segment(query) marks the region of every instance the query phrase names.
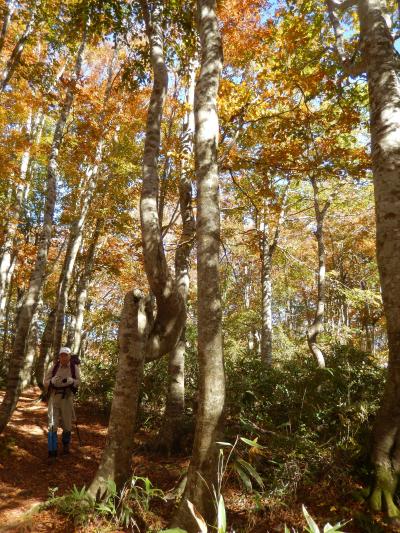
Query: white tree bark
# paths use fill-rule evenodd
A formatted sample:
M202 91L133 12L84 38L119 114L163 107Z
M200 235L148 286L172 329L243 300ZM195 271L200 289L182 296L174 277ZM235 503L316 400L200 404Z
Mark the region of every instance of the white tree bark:
M143 162L143 184L140 202L141 225L145 270L151 292L155 297L157 306L157 313L153 327L149 334L146 346L146 362L159 358L172 350L180 337L185 324L186 316L186 306L181 293L177 288L177 282L168 267L164 251L162 234L158 208L159 190L158 158L161 139L161 125L164 102L166 97L168 84L168 75L164 55L161 22L162 8L160 2L154 2L151 13L147 2L143 0L142 5L150 47L151 62L154 76L153 88L148 112Z
M53 344L54 338L55 310L56 309L52 309L48 315L45 328L42 335L39 351L39 355L36 360L34 369L35 379L38 386L43 390L44 384L43 386L45 371L46 361L48 360L51 349Z
M162 112L167 90L168 74L164 59L161 21L162 17L162 2L154 2L150 10L147 0L141 1L150 47L150 55L153 73L153 86L148 111L143 160L143 183L140 204L142 239L145 269L149 285L157 304L157 315L153 322L150 309L146 313L148 323L135 338L132 342L132 356L135 360L135 366L138 370L131 374L131 378L125 381L132 397L138 398L144 359L158 358L174 348L179 339L185 325L186 311L183 299L169 270L164 253L162 237L159 221L157 200L159 194L158 157L160 145ZM118 395L123 387L119 380L123 380L123 373L118 370L109 429L109 438L97 473L90 488L92 494L104 494L107 476L116 480L119 486L130 477L130 455L133 445L134 423L138 406L137 402L129 403L130 409L129 416L119 416L121 401ZM109 457L114 457L120 440L126 434L130 436L129 445L125 448L123 457L117 463ZM137 297L145 308L149 308L152 298ZM141 304L137 304L135 312L143 315ZM121 365L125 364L125 355L120 351ZM144 320L139 317L132 321L140 323Z
M119 329L119 352L120 356L112 405L106 446L97 473L88 490L93 497L101 498L107 488L107 480L113 479L120 490L131 473L131 461L140 385L143 375L145 342L151 317L151 308L148 301L139 290L128 292L125 298Z
M182 222L182 231L175 256L175 276L178 289L186 305L189 288L189 260L195 237L195 223L192 205L192 186L190 176L190 161L193 154L194 115L193 111L194 101L195 80L197 61L191 61L190 64L188 93L186 101L188 108L184 121L181 143L182 163L179 191L180 195L180 211ZM162 449L166 449L168 453L179 451L182 431L182 418L184 414L185 402L184 372L185 366L185 331L183 330L181 337L173 350L169 353L168 374L168 390L165 411L160 432L157 437L158 447Z
M377 0L360 0L358 6L362 44L363 63L367 66L370 110L371 149L375 196L377 237L377 254L384 308L387 324L389 352L388 376L383 400L375 422L372 459L376 469L376 484L371 499L372 508L381 510L383 494L386 501L386 507L390 517L400 519L400 511L392 502L400 470L400 416L398 407L400 403L400 247L400 88L397 51L395 51L385 4Z
M263 221L261 231L260 247L261 269L262 307L261 350L261 359L268 368L273 365L273 349L272 342L273 338L272 319L272 305L273 301L272 286L272 263L274 254L279 241L280 232L286 216L286 201L289 189L289 183L284 190L281 199L281 209L272 238L270 236L269 223L267 219L270 213L263 212Z
M31 152L32 144L39 144L43 123L44 115L40 109L34 117L30 112L27 121L25 131L27 142L27 146L21 158L19 181L14 192L15 198L11 205L10 213L8 218L0 263L0 323L2 322L4 315L9 285L17 262L17 257L15 253L17 231L24 205L30 189L30 173L29 169L31 158Z
M81 354L84 316L86 306L88 291L93 272L96 252L101 231L103 227L104 220L100 218L96 221L95 229L86 256L84 269L78 281L76 290L75 305L75 313L71 330L71 336L72 340L71 347L73 353L77 355Z
M217 468L218 454L218 442L221 431L225 398L225 381L223 361L221 322L221 302L219 280L219 252L220 230L219 187L217 158L218 134L217 96L222 63L222 46L218 26L215 0L197 0L198 22L201 44L201 68L195 91L195 153L198 196L197 209L197 265L198 287L198 346L199 368L199 405L192 458L189 466L187 483L181 503L172 523L193 533L198 531L198 527L187 506L187 500L191 501L208 523L213 523L215 518L215 509L212 499L212 486L218 492Z
M13 272L16 263L13 259L14 253L14 243L19 223L24 199L26 195L26 190L28 186L27 179L27 175L30 158L31 144L33 128L33 118L31 112L28 117L25 129L28 142L28 145L21 158L20 173L20 180L15 191L15 198L11 205L10 213L7 224L5 237L2 249L2 255L0 261L0 323L3 319L8 288Z
M400 525L400 511L393 501L400 471L400 415L398 407L400 403L400 276L399 262L400 258L400 91L398 55L394 47L394 37L391 32L391 23L387 8L391 7L382 0L358 0L357 4L360 27L360 44L361 60L358 65L351 65L367 73L369 96L372 164L374 183L377 237L377 256L382 292L383 305L387 323L389 356L387 380L381 406L376 418L373 435L372 461L375 466L375 484L370 500L373 510L381 510L384 498L388 515ZM330 0L326 3L337 36L338 18L336 14L337 9L347 9L347 1L337 5ZM343 31L339 35L339 54L345 67L350 62L343 56L344 48L341 43Z
M29 330L27 339L26 344L26 351L24 363L24 366L21 372L21 391L29 385L33 384L34 372L34 368L37 356L38 336L38 327L39 317L41 309L42 303L41 298L39 303L32 318L31 325Z

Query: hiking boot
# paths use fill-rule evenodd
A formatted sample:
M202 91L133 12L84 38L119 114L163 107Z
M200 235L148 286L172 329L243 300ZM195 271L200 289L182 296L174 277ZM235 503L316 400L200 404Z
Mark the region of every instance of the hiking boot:
M65 455L69 454L70 452L69 444L63 444L63 449L62 454Z
M62 435L63 455L66 455L70 453L70 445L71 433L70 431L66 431L64 430Z
M57 456L57 450L53 450L55 451L48 451L48 462L51 464L55 463Z

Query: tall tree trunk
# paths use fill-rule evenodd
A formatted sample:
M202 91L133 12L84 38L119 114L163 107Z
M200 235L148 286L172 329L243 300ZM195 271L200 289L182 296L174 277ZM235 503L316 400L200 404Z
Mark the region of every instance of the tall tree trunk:
M183 428L183 420L185 405L185 386L184 382L185 360L185 351L186 345L184 331L181 338L175 347L168 355L168 390L165 410L160 431L156 438L157 442L157 449L168 452L166 454L176 453L180 451L181 439Z
M130 473L133 442L139 396L140 385L143 376L145 344L151 311L148 299L144 298L140 291L136 290L126 294L119 329L119 351L120 355L111 411L106 447L103 453L99 468L89 490L93 497L101 498L106 488L108 479L113 479L120 490Z
M315 357L318 365L321 369L325 367L325 358L318 344L318 336L323 330L325 307L325 302L326 298L325 293L326 279L325 281L326 267L326 259L324 239L324 221L327 210L331 202L327 201L321 210L318 194L318 186L315 177L311 177L310 180L313 188L314 198L314 204L317 228L315 234L317 240L318 256L317 291L317 303L316 310L313 322L307 332L307 340L311 354Z
M39 352L39 355L35 363L35 368L34 372L37 385L43 390L43 385L45 370L46 361L48 360L51 349L53 345L54 337L55 309L52 309L49 313L44 331L42 335Z
M38 340L38 323L39 319L40 309L42 305L42 301L40 301L38 305L32 318L31 326L29 330L28 337L26 343L26 351L24 365L23 369L21 372L21 390L22 390L29 385L33 384L34 370L36 360L36 356Z
M10 220L7 230L5 246L0 266L0 325L3 320L6 312L7 302L7 298L11 281L13 274L17 261L17 257L16 253L13 255L13 242L9 237L9 226L12 222Z
M0 88L0 93L4 92L5 89L13 76L18 65L19 65L24 48L29 38L32 34L35 28L37 14L40 4L40 0L36 0L30 12L30 17L22 34L15 45L8 60L4 70L1 75Z
M55 210L59 152L66 123L73 102L75 89L81 69L83 53L86 44L87 28L85 24L83 39L79 48L72 81L67 90L58 121L56 125L51 147L47 170L47 187L44 214L43 225L39 240L36 260L19 316L15 338L7 383L6 393L0 408L0 434L6 426L19 398L21 383L21 372L23 368L27 336L31 325L32 318L37 307L44 280L52 231L54 210Z
M60 276L59 287L56 309L54 336L54 359L57 358L61 347L64 328L65 315L65 311L67 303L69 290L71 284L73 271L78 253L82 243L84 225L91 201L94 187L94 181L89 184L90 190L83 191L83 205L78 219L73 222L71 226L67 248L62 269Z
M26 136L27 146L21 158L20 173L20 179L15 191L15 199L11 205L10 213L7 224L0 262L0 324L3 319L7 297L8 289L17 261L17 254L14 252L18 244L16 240L17 230L30 188L30 171L31 153L32 143L39 144L43 123L44 115L40 109L34 117L30 112L26 125Z
M187 100L188 110L184 123L182 137L182 164L179 190L180 194L180 211L182 222L182 232L175 256L175 276L178 289L186 304L189 288L189 259L193 244L195 233L195 223L192 205L192 186L190 176L190 162L193 150L194 116L193 110L196 68L196 60L190 62L189 84ZM169 353L168 374L168 391L165 411L160 432L157 438L158 446L165 449L170 453L179 451L182 431L182 419L184 414L185 400L184 396L185 390L184 384L185 350L186 341L184 329L181 337L173 350Z
M198 525L189 511L187 502L191 501L208 523L213 523L215 518L215 502L213 502L212 487L218 492L217 465L219 452L217 442L221 434L225 395L225 381L223 361L221 324L221 304L219 280L219 257L220 221L218 171L217 159L218 133L217 93L222 65L222 46L218 26L215 0L197 0L199 30L201 43L201 68L195 91L195 155L198 196L197 209L197 266L198 288L198 346L199 368L199 405L192 458L189 467L185 492L173 521L177 525L191 532L198 532Z
M100 218L97 219L95 229L85 259L85 264L84 269L78 281L76 289L75 306L75 314L71 329L71 348L73 353L79 355L81 351L83 329L84 315L89 287L94 267L95 255L101 231L102 231L104 220Z
M161 22L162 8L160 2L152 3L154 9L150 12L147 0L142 0L141 3L150 45L150 53L154 79L148 112L143 160L143 182L140 206L143 252L146 273L151 292L156 297L157 313L153 325L149 324L143 339L144 345L143 351L141 334L135 345L141 347L135 349L136 368L143 368L141 359L154 360L171 351L175 346L180 337L185 324L186 310L183 299L169 270L164 252L159 220L157 203L159 191L158 164L163 106L167 91L168 75L164 59ZM122 387L119 381L123 379L123 373L118 370L110 422L109 438L98 470L90 488L91 494L104 493L107 476L117 480L119 486L130 477L130 456L133 445L134 423L136 418L137 402L130 403L131 410L128 417L117 416L121 401L118 395ZM124 459L117 462L108 458L115 456L115 452L124 433L133 436L126 445L130 448L124 451ZM133 375L129 382L130 394L136 398L139 394L140 380L137 374ZM139 297L145 307L149 307L151 299ZM136 312L144 314L139 303L136 307ZM138 317L140 325L145 319ZM125 363L121 352L121 364Z
M274 254L279 241L280 232L286 216L286 202L289 189L289 182L283 192L281 199L281 209L272 238L270 238L269 224L267 218L269 215L264 208L263 219L263 223L260 246L261 266L262 309L261 349L261 359L267 367L272 366L273 360L272 335L273 335L272 326L272 263Z
M62 339L64 327L65 313L67 302L68 294L71 282L76 259L78 253L82 242L83 224L86 217L86 213L80 215L78 219L73 222L70 229L68 243L62 269L60 274L59 287L56 308L55 318L54 339L53 343L54 349L54 360L57 359L62 343Z
M15 198L11 206L8 222L6 227L6 231L0 263L0 324L3 319L8 288L16 262L13 260L15 240L27 187L27 175L30 158L31 143L33 134L34 124L32 113L30 113L26 125L26 134L28 145L22 156L20 170L20 181L15 190Z
M377 255L388 334L389 360L387 380L381 406L376 418L373 436L372 460L376 469L376 484L371 499L372 508L381 510L382 502L382 495L384 495L389 516L400 518L400 511L392 502L397 483L400 469L400 271L399 267L400 261L400 89L397 53L394 48L393 40L388 24L388 18L380 0L360 0L358 6L364 63L367 67L370 109L371 149L375 196L377 236Z
M268 235L266 232L265 224L263 231L261 249L261 278L262 300L262 318L261 341L261 361L269 368L272 364L273 357L272 350L272 278L271 274L272 264L272 255L268 241Z
M13 290L14 280L13 276L10 281L8 292L5 305L5 314L3 326L2 347L1 360L0 367L2 372L5 372L7 356L9 346L10 328L11 304ZM16 261L16 256L13 260Z
M151 360L157 358L162 354L168 353L175 345L180 336L184 326L186 311L183 299L177 288L176 283L168 267L165 256L158 210L159 185L158 162L160 143L162 113L168 85L168 74L164 57L162 32L161 27L161 5L155 5L152 14L148 10L147 2L143 0L142 4L150 46L151 61L153 70L154 78L153 88L148 112L143 162L143 185L141 194L140 207L143 251L145 269L151 292L156 297L157 307L157 315L153 330L150 334L146 349L146 360Z

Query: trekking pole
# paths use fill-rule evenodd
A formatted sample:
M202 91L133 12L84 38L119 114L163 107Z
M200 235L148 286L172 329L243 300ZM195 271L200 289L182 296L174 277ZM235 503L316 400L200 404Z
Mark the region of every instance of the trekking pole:
M75 422L76 430L78 438L79 446L81 446L83 445L82 442L78 425L77 420L74 404L73 406L72 404L73 416Z
M79 429L77 422L77 420L75 420L76 429L78 438L79 446L82 446L82 442Z

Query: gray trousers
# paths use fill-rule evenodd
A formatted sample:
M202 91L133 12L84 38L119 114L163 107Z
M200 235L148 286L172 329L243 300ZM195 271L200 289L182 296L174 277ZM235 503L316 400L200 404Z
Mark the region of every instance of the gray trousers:
M56 432L59 426L66 432L71 432L72 428L72 424L75 419L75 415L73 403L73 394L70 390L66 390L64 398L62 394L56 393L52 390L48 405L48 428L50 432Z

